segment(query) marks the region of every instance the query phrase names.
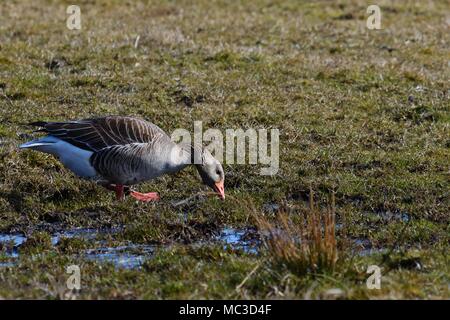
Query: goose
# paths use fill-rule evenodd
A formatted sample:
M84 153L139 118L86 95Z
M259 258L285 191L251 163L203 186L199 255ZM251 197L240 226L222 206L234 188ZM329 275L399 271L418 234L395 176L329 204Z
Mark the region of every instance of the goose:
M131 186L142 182L151 180L164 174L177 172L192 164L196 167L204 184L212 188L223 201L225 199L224 182L224 172L221 164L208 150L194 144L174 143L166 133L156 125L143 119L126 116L107 116L73 121L55 122L39 121L28 124L40 128L36 132L46 133L43 137L21 144L18 148L25 149L30 149L54 155L67 168L81 178L93 180L107 189L115 192L117 200L123 200L125 195L129 195L140 201L146 202L159 200L159 194L155 192L143 193L132 190Z

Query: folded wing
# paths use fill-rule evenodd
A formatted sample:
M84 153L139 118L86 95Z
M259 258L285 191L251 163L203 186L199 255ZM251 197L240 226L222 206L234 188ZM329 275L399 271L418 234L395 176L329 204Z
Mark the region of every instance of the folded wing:
M39 131L58 138L80 148L91 151L96 152L105 148L117 145L125 145L135 143L150 143L166 135L162 129L155 125L144 120L129 117L115 116L106 117L64 122L34 122L29 124L32 125L42 127Z

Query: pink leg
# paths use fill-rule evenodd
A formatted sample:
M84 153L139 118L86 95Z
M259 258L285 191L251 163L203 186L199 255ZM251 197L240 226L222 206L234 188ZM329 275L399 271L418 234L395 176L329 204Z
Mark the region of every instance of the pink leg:
M114 184L101 184L107 189L113 191L116 193L116 199L120 201L122 201L125 199L125 195L129 195L140 201L147 202L160 200L158 193L154 192L146 193L142 193L130 190L131 189L127 186Z
M160 198L157 192L143 193L138 192L134 191L130 191L130 195L136 199L140 201L147 202L152 201L156 201L160 200Z

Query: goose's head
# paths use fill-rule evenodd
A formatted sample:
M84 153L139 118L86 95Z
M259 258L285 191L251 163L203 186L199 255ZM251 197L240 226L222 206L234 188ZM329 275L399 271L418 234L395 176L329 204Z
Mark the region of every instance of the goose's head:
M201 164L196 164L197 169L202 179L204 184L212 188L216 192L220 199L225 200L224 181L224 172L222 166L219 161L212 156L208 150L204 149L202 153L202 159Z

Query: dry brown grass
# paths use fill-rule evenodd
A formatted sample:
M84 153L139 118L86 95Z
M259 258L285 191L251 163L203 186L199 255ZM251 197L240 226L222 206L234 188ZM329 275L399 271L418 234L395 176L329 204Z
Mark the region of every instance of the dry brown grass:
M335 197L333 192L330 196L326 210L321 210L315 201L313 193L311 189L310 194L309 208L303 212L295 209L291 210L281 209L278 213L275 221L271 222L267 219L260 216L256 217L257 224L263 236L264 242L273 261L276 264L286 267L291 271L297 274L303 274L307 272L313 272L330 271L334 270L338 261L338 256L335 229ZM293 222L293 218L300 219L300 221Z

